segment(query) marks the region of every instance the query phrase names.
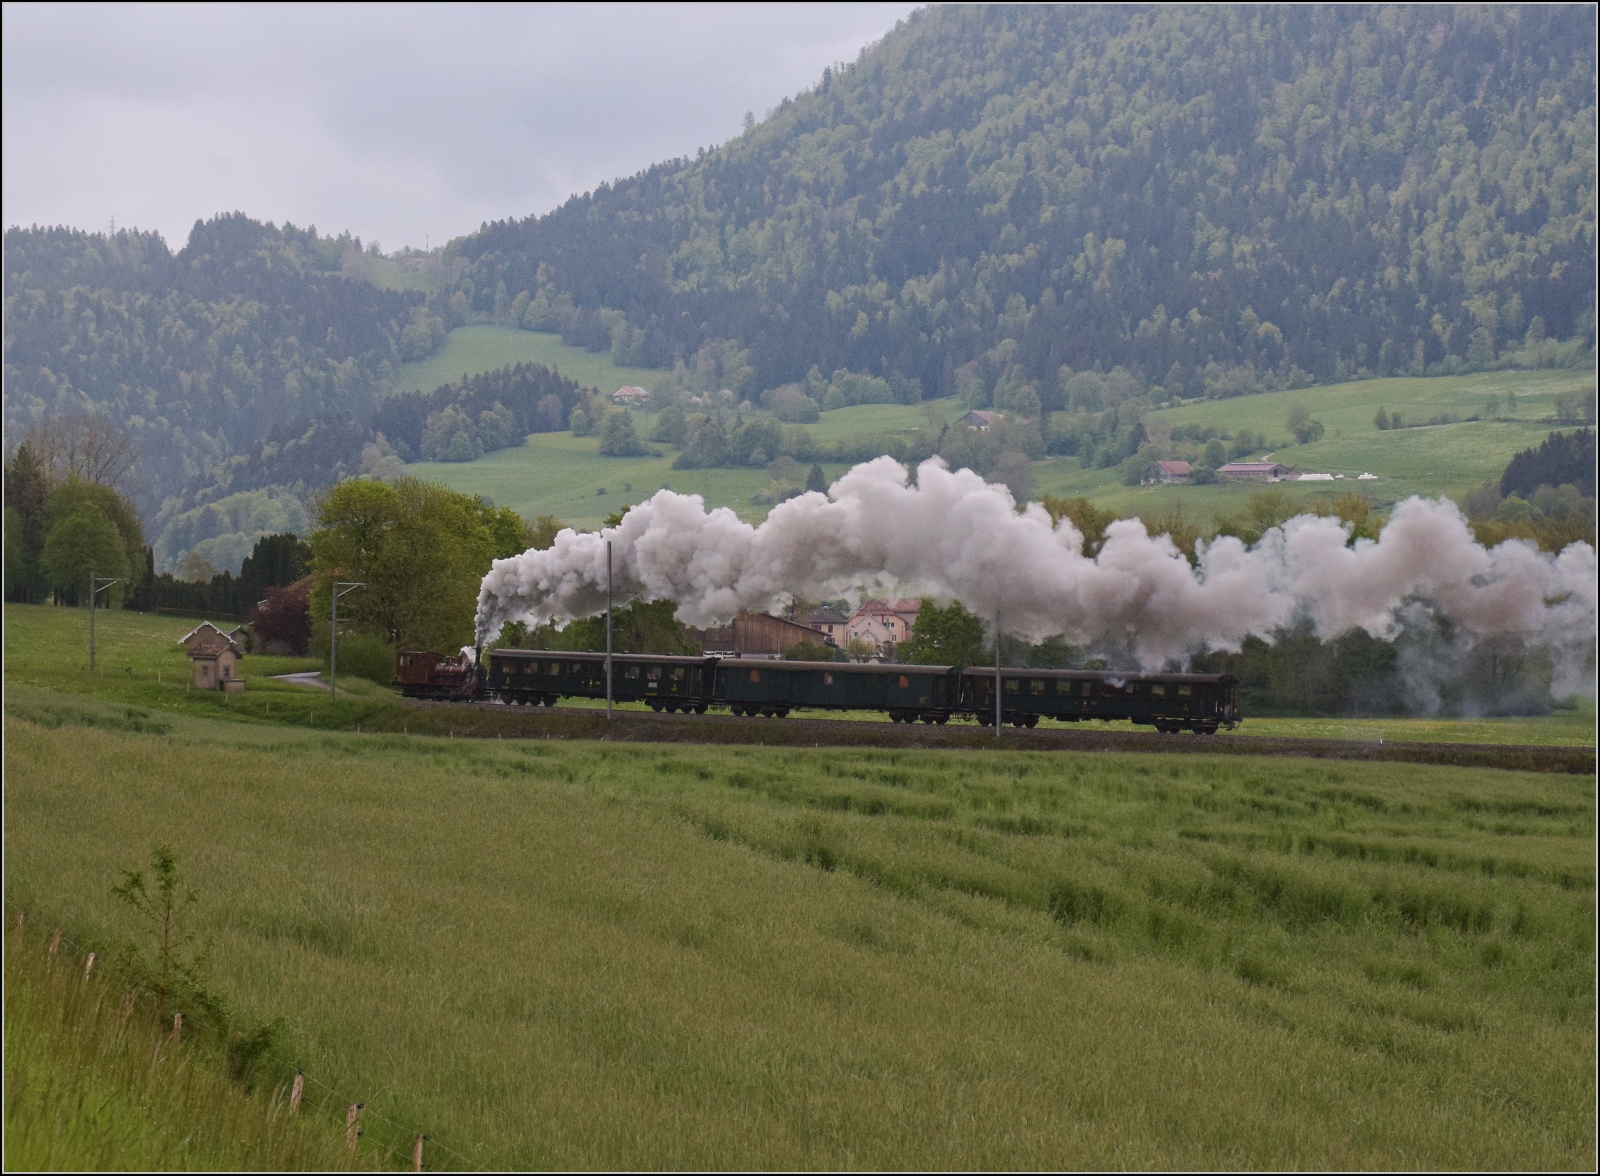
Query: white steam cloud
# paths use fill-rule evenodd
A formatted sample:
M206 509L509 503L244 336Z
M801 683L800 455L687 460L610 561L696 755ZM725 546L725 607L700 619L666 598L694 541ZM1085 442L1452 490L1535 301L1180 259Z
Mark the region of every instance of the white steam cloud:
M1398 505L1378 539L1348 544L1348 529L1335 518L1301 515L1268 532L1253 548L1226 536L1204 545L1195 568L1166 536L1150 536L1138 519L1112 523L1097 557L1084 556L1081 536L1068 519L1056 525L1037 503L1018 512L1009 493L969 470L949 471L938 458L922 463L913 486L901 464L885 456L851 469L824 494L811 492L776 506L760 526L747 525L726 507L707 511L701 498L662 490L601 533L560 532L552 547L496 561L482 584L477 619L479 643L492 642L506 622L559 623L603 611L606 597L606 539L612 540L615 601L675 599L680 620L695 626L724 623L738 610L770 611L797 597L826 598L860 590L903 590L962 604L983 617L1001 610L1006 631L1036 641L1058 635L1075 644L1128 642L1143 665L1157 667L1198 647L1235 648L1248 635L1263 637L1303 617L1326 639L1359 627L1375 637L1394 639L1407 601L1427 600L1472 639L1512 634L1568 660L1584 660L1596 636L1596 554L1589 544L1575 544L1553 557L1520 540L1485 550L1453 503L1412 498Z

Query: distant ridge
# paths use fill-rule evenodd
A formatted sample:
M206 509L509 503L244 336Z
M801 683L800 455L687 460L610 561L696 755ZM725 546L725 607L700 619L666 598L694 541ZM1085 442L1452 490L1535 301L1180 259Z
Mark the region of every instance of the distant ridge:
M800 379L812 364L919 380L925 396L955 393L973 361L991 386L1004 370L1037 383L1046 408L1061 407L1059 368L1127 365L1142 381L1219 394L1326 378L1491 367L1533 335L1594 341L1595 73L1594 11L1582 6L1126 6L942 6L917 12L866 53L719 150L659 165L573 200L547 216L492 224L451 248L472 264L457 284L476 312L537 317L573 342L622 348L627 362L668 363L720 338L747 347L757 388Z

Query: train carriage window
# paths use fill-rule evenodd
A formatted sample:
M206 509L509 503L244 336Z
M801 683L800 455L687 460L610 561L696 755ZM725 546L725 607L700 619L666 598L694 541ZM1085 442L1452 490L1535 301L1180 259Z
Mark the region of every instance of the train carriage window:
M1190 697L1192 694L1192 687L1185 685L1180 685L1177 689L1177 693L1179 697Z
M636 666L627 666L624 676L629 679L636 679L640 677L640 667Z
M670 678L674 681L683 681L685 672L683 667L675 667L670 670Z
M400 659L400 665L403 667L410 665L410 657L402 655Z
M1081 692L1084 697L1087 697L1091 696L1093 683L1088 681L1082 682L1082 688Z
M906 675L898 675L897 687L903 689L909 688L909 677Z
M834 684L834 677L832 672L825 672L823 676L823 684L826 686L830 686Z
M569 673L575 675L582 673L583 668L582 663L569 663L568 670Z
M1136 693L1137 687L1135 683L1129 682L1125 687L1125 693L1130 694L1130 695Z
M760 671L753 669L749 671L749 681L754 682L760 682Z
M1061 679L1056 681L1056 693L1062 695L1070 695L1073 691L1073 683L1069 680Z
M1004 682L1004 692L1008 694L1019 694L1021 689L1021 684L1020 680L1014 679L1006 679Z
M1040 679L1036 679L1030 681L1030 692L1035 695L1043 695L1047 693L1048 689L1048 681Z
M1166 697L1166 686L1163 684L1152 684L1151 689L1151 694L1155 697Z
M647 671L646 676L651 683L659 681L661 674L661 667L657 666L650 666Z
M1101 690L1102 696L1115 696L1120 694L1120 689L1118 684L1111 682L1103 682Z

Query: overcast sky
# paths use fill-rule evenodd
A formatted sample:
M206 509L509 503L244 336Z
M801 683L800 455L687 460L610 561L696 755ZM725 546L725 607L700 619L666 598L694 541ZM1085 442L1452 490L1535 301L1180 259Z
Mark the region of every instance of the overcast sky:
M325 234L346 229L387 249L442 243L488 220L548 211L576 192L737 135L747 109L760 118L785 97L816 83L825 65L853 58L914 8L912 4L804 5L99 6L6 3L3 10L3 222L154 228L179 249L196 219L238 209L261 219L315 225Z

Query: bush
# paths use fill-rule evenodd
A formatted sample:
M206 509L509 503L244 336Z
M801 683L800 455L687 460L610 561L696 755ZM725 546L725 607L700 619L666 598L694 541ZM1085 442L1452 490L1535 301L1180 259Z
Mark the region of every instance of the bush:
M367 633L341 633L338 644L339 672L349 676L364 678L372 682L386 685L393 680L396 651L395 646L383 636Z
M605 410L599 429L599 453L610 456L638 456L649 452L639 439L630 412L624 407L612 407Z
M309 589L302 587L269 587L265 589L265 598L249 613L248 621L257 651L303 656L308 648L311 631L309 612Z

